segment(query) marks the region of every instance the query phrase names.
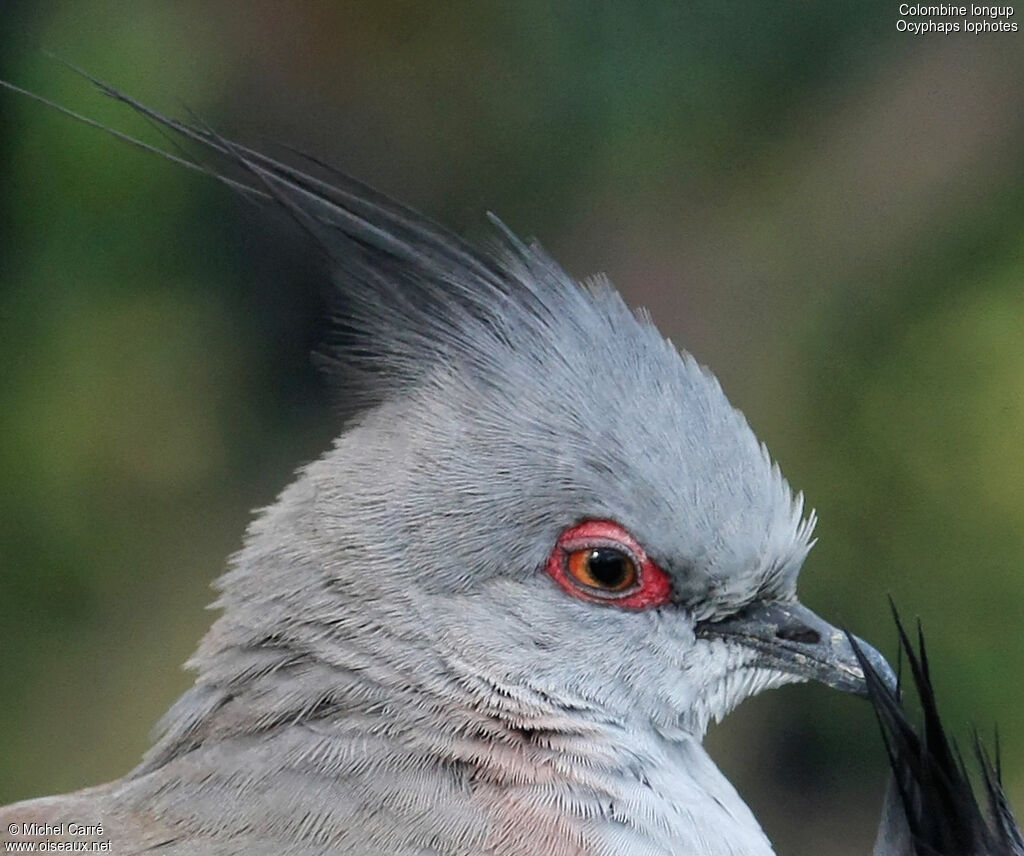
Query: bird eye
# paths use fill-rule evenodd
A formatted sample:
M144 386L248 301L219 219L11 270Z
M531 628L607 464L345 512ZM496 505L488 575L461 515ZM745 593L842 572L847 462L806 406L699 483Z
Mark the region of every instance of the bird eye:
M620 524L604 520L589 520L563 531L548 560L547 572L564 591L577 599L632 609L643 609L665 605L671 598L672 588L671 579L645 552L638 542Z
M632 558L624 552L614 548L600 547L599 548L575 550L567 554L567 571L577 582L588 587L615 593L622 592L635 584L638 576L636 564Z

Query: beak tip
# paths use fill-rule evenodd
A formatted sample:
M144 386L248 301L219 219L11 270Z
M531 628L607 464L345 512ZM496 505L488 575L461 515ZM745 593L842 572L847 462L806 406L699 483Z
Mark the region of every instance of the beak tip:
M880 685L887 691L895 694L898 690L898 679L891 666L882 654L873 647L858 637L848 633L848 641L858 661L861 674L860 686L853 692L858 696L866 698L871 697L871 685Z

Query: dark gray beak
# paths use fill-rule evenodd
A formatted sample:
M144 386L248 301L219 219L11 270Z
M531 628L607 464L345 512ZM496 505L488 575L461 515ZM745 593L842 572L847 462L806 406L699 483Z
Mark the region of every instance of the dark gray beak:
M722 620L698 623L696 630L698 638L718 639L739 644L754 650L758 654L753 665L789 673L806 679L819 681L827 686L864 697L868 695L865 675L850 640L854 639L865 659L886 685L896 689L896 677L885 658L870 645L830 625L798 602L759 601Z

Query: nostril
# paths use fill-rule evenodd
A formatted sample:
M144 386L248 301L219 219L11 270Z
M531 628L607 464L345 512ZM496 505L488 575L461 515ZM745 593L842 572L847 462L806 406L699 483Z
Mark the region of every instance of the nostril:
M816 631L810 628L797 626L798 627L782 627L778 628L775 634L777 638L793 642L804 644L817 644L820 640L820 634Z

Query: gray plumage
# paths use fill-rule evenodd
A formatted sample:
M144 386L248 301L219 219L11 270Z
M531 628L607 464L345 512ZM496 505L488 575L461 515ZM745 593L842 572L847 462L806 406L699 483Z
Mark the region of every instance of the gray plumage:
M242 549L218 584L220 615L189 662L196 683L162 719L158 740L137 769L108 786L0 809L0 822L102 821L115 853L433 856L664 856L768 856L772 849L753 816L701 746L706 727L757 691L812 677L843 689L863 691L863 675L846 638L796 603L796 581L814 526L775 465L711 374L662 338L646 316L633 314L605 279L576 284L536 245L524 245L500 225L494 247L482 251L343 175L311 167L322 179L162 116L105 87L108 93L225 158L235 177L219 176L247 196L283 206L316 238L344 298L343 328L329 357L351 409L343 433L249 528ZM631 534L672 583L669 600L644 610L573 597L544 570L563 532L586 520L613 521Z

